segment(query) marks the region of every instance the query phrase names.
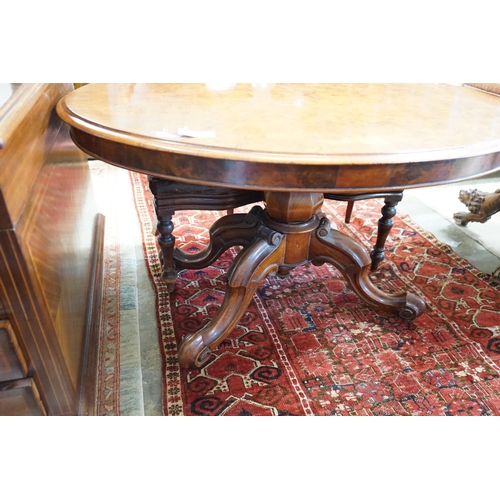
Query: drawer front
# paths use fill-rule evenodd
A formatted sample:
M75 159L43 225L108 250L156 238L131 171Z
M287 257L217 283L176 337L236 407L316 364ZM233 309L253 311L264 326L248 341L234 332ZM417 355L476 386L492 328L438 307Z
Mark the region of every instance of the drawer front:
M34 382L30 377L12 382L4 382L0 383L0 416L45 416L46 412L40 398L38 391Z
M23 378L27 376L27 364L22 353L10 323L8 320L0 320L0 382L9 381Z

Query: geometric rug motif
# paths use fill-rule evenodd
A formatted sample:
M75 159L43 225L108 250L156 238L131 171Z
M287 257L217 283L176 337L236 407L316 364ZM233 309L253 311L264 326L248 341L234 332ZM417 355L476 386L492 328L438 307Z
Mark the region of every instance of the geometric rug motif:
M163 360L163 403L165 415L222 416L294 415L379 416L385 415L422 416L500 415L500 287L404 215L397 214L386 244L386 258L371 278L375 285L389 293L407 290L423 299L427 307L419 317L412 321L379 312L359 300L336 269L330 264L297 266L286 279L270 275L262 281L254 298L237 326L212 354L208 363L201 369L183 369L178 364L177 347L184 336L198 330L215 316L224 296L226 272L238 251L231 248L207 269L181 271L173 292L169 293L162 279L154 228L153 198L144 175L131 173L137 209L142 228L146 263L156 295L159 336ZM375 241L382 200L356 201L350 224L344 224L345 203L325 200L322 210L335 225L371 250ZM186 252L199 252L208 243L208 228L224 212L180 211L174 217L176 244ZM236 212L245 212L250 207L243 207Z

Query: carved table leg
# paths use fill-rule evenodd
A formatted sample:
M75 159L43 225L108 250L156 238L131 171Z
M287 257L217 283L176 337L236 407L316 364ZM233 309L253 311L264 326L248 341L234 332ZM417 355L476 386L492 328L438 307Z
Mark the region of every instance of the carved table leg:
M174 249L173 259L177 269L200 269L208 266L217 260L224 251L233 246L240 246L245 247L249 245L255 237L259 229L258 219L257 216L262 210L259 206L255 206L248 214L237 214L227 215L217 220L212 226L209 233L209 243L206 248L201 251L194 254L188 254L179 249Z
M174 211L163 211L160 216L156 215L158 219L157 228L159 234L158 239L158 243L160 247L160 257L162 265L162 279L166 282L169 292L173 291L174 285L177 278L177 273L174 266L173 256L175 243L175 237L172 232L174 227L172 220L172 218Z
M385 197L385 203L381 211L382 215L378 222L378 231L376 243L370 255L371 259L371 270L375 271L383 260L385 256L385 243L393 225L393 220L392 220L396 213L396 206L403 196L401 195L390 197Z
M173 211L167 211L163 210L158 217L157 229L159 234L158 241L160 248L160 255L162 266L162 279L167 283L168 291L173 292L178 270L187 269L201 269L213 263L226 250L232 246L240 245L245 247L253 240L257 230L257 219L252 210L247 214L236 214L223 217L216 222L210 230L210 242L206 248L195 254L189 254L175 247L175 237L172 232L174 227L172 221Z
M209 324L199 331L184 338L179 347L179 362L182 367L200 367L209 360L210 351L217 347L232 330L245 312L261 281L271 272L276 272L283 259L285 246L280 234L261 227L258 236L251 245L238 254L228 274L227 290L222 304L216 316Z
M395 295L385 293L377 288L371 281L369 275L371 260L364 247L346 235L336 230L331 229L329 221L323 217L320 225L311 238L310 251L310 259L312 264L319 265L330 263L340 270L349 283L354 292L364 301L378 309L397 314L407 319L412 319L419 315L425 308L425 304L419 297L407 292Z

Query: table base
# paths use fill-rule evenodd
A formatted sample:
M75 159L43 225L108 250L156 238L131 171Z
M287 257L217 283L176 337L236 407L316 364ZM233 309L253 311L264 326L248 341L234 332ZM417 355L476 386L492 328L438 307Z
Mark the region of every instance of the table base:
M285 277L294 267L310 262L314 265L331 264L341 272L354 292L364 301L376 308L412 320L424 310L425 304L420 298L408 292L392 295L379 290L371 281L369 275L372 262L369 254L363 246L348 236L333 228L328 220L319 210L323 202L323 195L315 193L290 193L266 192L266 211L257 205L247 214L233 214L222 217L210 228L210 241L206 249L194 255L189 255L177 249L174 254L175 266L181 269L197 269L206 267L215 261L224 251L233 246L243 246L228 272L226 293L222 305L213 320L199 331L185 337L179 347L179 362L182 367L202 367L210 359L210 354L227 336L235 327L247 308L262 280L271 272Z

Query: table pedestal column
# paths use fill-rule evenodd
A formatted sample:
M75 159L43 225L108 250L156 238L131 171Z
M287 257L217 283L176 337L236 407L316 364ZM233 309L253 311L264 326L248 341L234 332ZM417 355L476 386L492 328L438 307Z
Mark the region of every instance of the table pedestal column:
M265 197L267 211L255 206L248 214L228 215L218 220L210 229L210 242L206 250L194 256L175 250L174 259L178 268L202 268L212 263L229 247L237 245L244 246L228 272L225 298L217 314L211 322L199 331L184 338L179 348L179 360L182 367L201 367L209 360L211 351L215 349L233 329L245 312L261 281L270 273L285 275L293 268L310 262L315 265L329 263L339 269L353 290L359 297L372 306L411 320L419 315L425 307L424 301L414 295L406 292L394 295L383 292L373 285L369 276L371 260L365 248L351 238L330 227L330 221L318 213L324 200L321 193L294 193L266 192Z

